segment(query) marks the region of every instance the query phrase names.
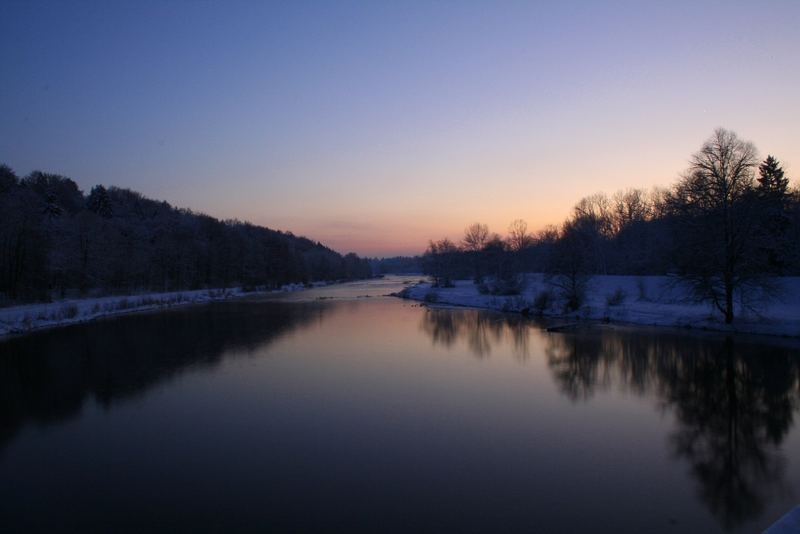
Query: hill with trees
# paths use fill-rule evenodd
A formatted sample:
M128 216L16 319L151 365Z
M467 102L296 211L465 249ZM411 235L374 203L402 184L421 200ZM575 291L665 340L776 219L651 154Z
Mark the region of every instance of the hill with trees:
M7 165L0 165L0 304L99 294L124 294L146 291L171 291L187 289L261 286L278 287L284 284L369 277L372 273L369 262L352 253L343 255L307 238L237 220L223 220L148 198L128 189L97 185L86 195L71 178L37 171L20 179Z

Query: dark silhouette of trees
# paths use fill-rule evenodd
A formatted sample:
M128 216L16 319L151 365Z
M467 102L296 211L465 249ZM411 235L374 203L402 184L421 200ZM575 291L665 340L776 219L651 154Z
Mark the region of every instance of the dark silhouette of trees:
M486 244L489 238L489 230L487 225L476 222L467 227L464 232L464 236L462 241L464 250L472 252L478 252L482 250Z
M676 225L682 237L674 253L679 273L691 286L697 296L709 300L723 313L726 324L734 320L734 292L755 283L766 268L758 251L757 203L753 188L754 170L757 164L755 147L751 143L740 140L735 133L719 128L693 157L687 174L676 186L672 199Z
M476 222L466 228L464 232L464 236L462 240L462 249L469 258L472 265L473 273L473 278L477 284L482 282L486 267L482 252L486 246L490 236L488 226L484 224Z
M770 155L759 165L759 175L757 179L756 195L758 199L759 223L762 253L766 255L770 269L779 272L785 271L788 265L785 252L791 249L793 244L789 239L789 230L792 222L791 217L792 196L789 190L789 181L779 163L777 159Z
M107 219L112 217L113 211L108 193L105 187L101 185L93 186L86 203L88 210L102 217Z
M274 287L290 283L370 277L373 272L369 262L352 254L343 256L317 242L301 237L235 220L223 221L147 198L131 190L97 185L85 196L73 180L62 176L36 171L20 180L7 165L0 167L0 301L18 302L99 293L119 293L237 286L252 287L261 286Z
M599 193L583 198L575 205L569 218L559 227L551 226L533 235L529 234L526 223L520 219L511 223L507 239L493 238L483 225L476 223L466 229L462 249L452 251L448 257L451 272L467 272L482 288L502 280L510 280L525 272L542 272L566 298L570 310L579 307L590 276L600 274L650 275L677 275L676 280L688 286L696 298L712 302L726 322L732 322L738 309L772 298L775 292L769 280L773 275L800 275L800 191L792 189L778 160L770 155L759 166L755 147L728 130L718 129L692 158L688 171L673 187L653 190L629 189L609 197Z
M618 234L638 224L645 222L650 218L653 209L651 201L648 197L647 192L641 189L627 189L629 190L617 192L613 197L612 204L610 209L611 213L607 215L613 228L613 233Z
M780 197L784 196L788 193L789 180L785 177L784 172L780 165L779 161L769 154L766 159L759 165L758 187L760 192L766 195L774 195Z
M397 256L386 258L373 258L369 260L371 266L374 273L378 275L385 274L419 274L423 272L422 260L420 256L414 256L410 257L402 256Z
M463 263L459 261L458 257L460 250L456 244L446 238L436 241L431 241L427 249L422 258L424 271L432 276L436 287L451 287L453 280L463 275L464 269Z
M508 245L510 249L516 252L522 251L533 243L532 237L528 232L527 222L521 219L516 219L510 223L508 230Z
M584 225L585 220L578 219L565 223L560 238L556 242L548 263L546 272L550 281L560 292L566 303L567 312L578 310L583 302L592 269L592 251L596 249L593 242L597 237L593 230Z

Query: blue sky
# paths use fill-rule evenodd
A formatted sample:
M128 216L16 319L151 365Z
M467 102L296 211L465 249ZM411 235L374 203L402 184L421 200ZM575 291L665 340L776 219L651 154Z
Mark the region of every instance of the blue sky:
M122 186L223 218L237 218L305 234L340 250L379 255L422 251L428 238L457 237L469 222L484 221L501 234L512 219L525 218L532 229L561 221L577 199L593 192L671 184L714 127L726 126L783 161L794 179L800 166L798 89L800 85L800 2L287 2L5 2L1 3L0 159L22 174L38 169L69 175L85 190L97 183Z

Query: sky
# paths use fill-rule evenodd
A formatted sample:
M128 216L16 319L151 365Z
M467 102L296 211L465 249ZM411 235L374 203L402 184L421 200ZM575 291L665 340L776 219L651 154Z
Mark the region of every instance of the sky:
M308 236L340 251L372 256L421 253L430 238L459 239L467 225L478 220L503 235L513 219L525 219L532 231L563 221L579 198L601 191L671 185L715 127L727 127L757 145L761 155L775 154L793 180L800 176L800 1L628 2L377 1L263 2L157 1L48 2L0 0L0 159L22 176L36 169L70 176L87 192L94 184L117 185L221 218L235 218Z

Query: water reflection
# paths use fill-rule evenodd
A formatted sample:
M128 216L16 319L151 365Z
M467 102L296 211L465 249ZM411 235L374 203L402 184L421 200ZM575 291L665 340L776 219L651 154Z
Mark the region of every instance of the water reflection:
M331 307L321 303L286 306L267 306L245 302L229 302L162 313L137 315L49 331L0 343L0 451L26 423L47 424L77 415L86 401L92 399L105 408L132 398L189 370L214 367L220 363L224 355L248 354L294 329L321 319Z
M781 446L793 424L794 415L800 405L800 353L794 345L770 345L720 336L598 327L589 327L566 333L545 333L521 318L474 311L431 310L424 315L422 330L428 333L433 344L451 347L462 339L474 355L482 357L490 353L493 342L512 338L518 359L526 359L531 334L542 336L548 366L560 391L573 402L588 402L599 391L623 391L652 399L659 410L674 415L675 425L667 439L667 447L676 458L687 463L701 500L723 528L732 529L760 516L770 499L788 491L785 481L786 458L781 451Z
M420 329L430 336L433 345L451 348L457 341L465 340L471 353L480 359L491 355L492 345L510 341L516 358L523 361L530 357L530 349L531 321L519 316L472 310L459 310L435 308L430 308L425 310Z
M398 300L373 298L315 302L233 302L160 314L133 316L44 333L0 343L0 509L6 529L50 531L69 519L74 529L130 521L134 510L150 509L130 531L153 531L151 519L166 514L193 530L240 530L243 525L269 530L321 531L325 525L420 531L562 531L566 520L582 531L756 530L789 508L788 490L797 487L797 451L786 446L799 438L793 421L800 402L800 354L795 346L665 331L595 327L564 333L548 333L522 317L468 310L425 310ZM436 358L444 349L465 358ZM55 424L50 427L20 432L24 426ZM172 382L197 369L205 372Z
M794 412L798 406L798 360L776 351L736 345L732 339L708 345L706 349L675 361L663 369L661 399L673 408L679 424L670 437L670 446L675 455L688 460L701 498L724 527L730 528L759 515L772 494L784 490L785 459L779 448L792 425Z

